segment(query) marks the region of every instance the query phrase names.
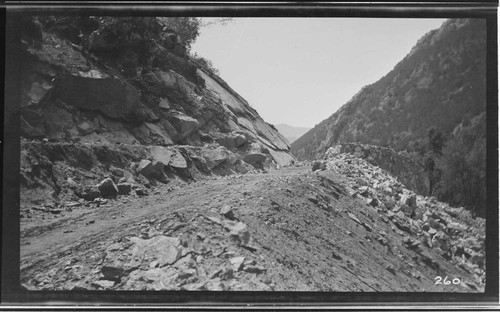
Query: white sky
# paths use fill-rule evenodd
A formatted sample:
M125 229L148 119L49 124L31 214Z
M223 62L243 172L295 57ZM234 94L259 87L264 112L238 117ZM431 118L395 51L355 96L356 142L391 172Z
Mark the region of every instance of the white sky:
M191 50L212 61L215 67L219 69L221 77L256 109L266 122L274 124L284 123L294 126L312 127L328 117L344 104L364 86L375 82L389 72L401 60L408 54L419 38L429 31L438 28L445 19L328 18L236 18L226 25L214 25L201 29L201 33Z

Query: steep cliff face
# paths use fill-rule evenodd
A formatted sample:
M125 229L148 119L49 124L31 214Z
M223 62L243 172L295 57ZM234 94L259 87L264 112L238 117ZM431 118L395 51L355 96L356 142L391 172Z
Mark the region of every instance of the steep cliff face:
M170 29L162 29L160 21L154 17L134 18L69 18L67 17L23 17L20 50L23 57L20 65L21 89L20 117L23 142L22 171L26 187L43 176L56 177L44 181L58 192L57 173L52 172L37 176L34 163L62 161L75 165L75 149L88 156L91 165L87 170L101 166L96 178L108 170L111 163L129 172L140 174L154 180L155 176L136 163L147 159L156 169L156 179L164 182L168 169L180 168L170 164L170 153L179 154L184 163L183 167L208 174L217 173L245 172L272 166L287 166L294 161L285 138L271 125L267 124L249 104L220 78L188 55L178 36ZM124 161L105 160L103 154L103 145L123 156ZM165 147L163 160L151 151L154 146ZM62 153L61 160L55 157L54 149ZM44 140L47 144L38 144L38 140ZM55 170L52 165L43 170Z
M414 150L425 141L428 128L433 126L438 128L446 135L451 135L456 127L468 123L475 117L484 113L486 108L486 22L482 19L453 19L445 22L441 28L432 31L423 36L407 56L390 72L374 84L366 86L347 103L327 119L323 121L292 144L292 152L300 159L313 159L335 144L341 142L356 142L390 147L397 150Z
M274 154L269 158L281 165L289 164L293 157L288 153L289 147L284 138L271 126L264 122L256 111L221 79L200 66L174 45L169 49L167 45L148 46L146 33L133 33L138 37L125 39L110 26L93 32L90 50L96 55L85 54L74 44L56 34L43 31L43 40L38 47L29 46L22 71L22 132L25 137L34 138L47 137L52 140L91 141L168 145L178 144L202 146L213 142L238 152L249 146ZM141 61L146 53L149 60ZM110 36L119 37L115 41Z

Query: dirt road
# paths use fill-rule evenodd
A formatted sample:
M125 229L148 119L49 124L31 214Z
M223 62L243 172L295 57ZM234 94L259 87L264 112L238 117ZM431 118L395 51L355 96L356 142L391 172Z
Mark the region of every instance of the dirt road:
M342 187L341 178L327 173L311 173L309 167L290 167L264 173L228 176L187 183L162 185L144 197L121 196L96 208L79 208L49 221L38 219L21 219L21 281L26 288L56 290L60 289L207 290L287 290L326 291L473 291L463 285L467 275L428 248L419 254L401 245L401 233L373 208L350 197ZM460 278L461 284L444 286L435 285L435 277L440 275ZM384 242L377 241L382 232Z

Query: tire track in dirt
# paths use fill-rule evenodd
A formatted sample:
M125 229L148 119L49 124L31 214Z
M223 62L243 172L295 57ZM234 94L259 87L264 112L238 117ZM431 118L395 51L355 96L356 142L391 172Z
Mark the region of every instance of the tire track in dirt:
M36 226L21 230L21 271L30 271L50 259L58 259L57 255L64 255L73 250L79 250L78 246L91 246L102 240L122 235L141 222L154 216L159 216L163 213L168 214L180 211L194 213L193 208L199 208L201 213L213 199L215 194L227 194L229 189L233 192L251 191L260 180L270 175L264 174L248 174L239 179L230 179L222 178L206 181L198 181L187 185L182 188L168 192L163 191L159 194L149 196L141 198L135 198L124 204L117 201L111 203L111 207L96 208L94 211L81 213L75 217L70 217L59 220L46 225ZM275 171L271 174L295 175L302 171L291 170L289 171ZM63 233L69 230L73 232ZM29 232L33 232L30 236Z
M439 265L438 271L419 260L419 255L401 244L401 236L392 224L382 221L376 210L352 197L343 189L342 177L328 176L310 172L308 167L273 170L266 173L222 177L190 183L170 192L167 186L155 194L140 198L128 198L128 202L110 201L108 206L41 226L36 230L25 228L21 244L21 282L30 289L99 289L97 285L114 289L155 290L165 289L178 290L255 290L312 291L452 291L466 292L471 290L456 284L443 289L433 285L436 274L465 277L464 273L429 249L425 250ZM135 264L132 237L150 239L165 236L181 240L184 252L173 264L158 268L146 257ZM114 283L102 278L103 268L118 261L127 273ZM242 244L230 229L239 222L245 225L251 238L249 244ZM235 216L226 219L220 211L224 206L230 206ZM385 233L387 244L377 242L378 233ZM243 258L245 263L235 268L233 262Z

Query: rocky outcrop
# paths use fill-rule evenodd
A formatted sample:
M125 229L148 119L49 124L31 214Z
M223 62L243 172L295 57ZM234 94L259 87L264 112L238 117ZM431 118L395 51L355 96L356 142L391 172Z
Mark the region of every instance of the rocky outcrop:
M196 176L201 177L214 174L231 174L252 172L262 168L270 155L262 155L257 159L244 159L248 156L255 157L252 153L242 155L235 153L224 147L214 144L204 147L176 146L147 146L135 144L124 144L90 143L48 142L49 143L23 140L21 146L21 202L26 203L43 201L55 198L59 201L68 201L80 198L90 201L100 197L115 197L120 194L127 194L133 191L138 194L143 192L144 188L159 183L167 183L176 177L191 179Z
M228 123L231 130L239 132L248 138L255 138L259 145L266 147L273 150L287 152L289 148L287 141L275 128L262 120L254 109L240 96L233 90L220 78L207 71L200 69L198 72L205 82L207 88L213 94L218 94L222 102L225 113L230 119ZM280 165L289 165L294 158L289 154L290 158L280 160Z
M289 145L273 126L267 124L249 104L219 77L206 70L188 56L177 35L171 31L161 32L156 18L110 18L70 19L62 17L41 17L32 19L42 33L36 41L24 40L20 74L21 82L20 125L22 140L22 201L55 197L71 200L73 195L90 201L103 197L114 197L118 194L147 194L147 188L156 183L169 183L173 178L192 179L200 175L243 173L259 169L293 164L295 158L289 153ZM61 168L74 169L67 174ZM91 172L86 174L79 170Z
M330 147L326 152L324 158L327 159L337 155L346 153L364 159L373 165L385 170L398 179L408 188L419 194L424 195L428 195L428 178L423 166L414 160L391 149L383 147L371 145L352 143L343 143Z
M21 132L23 137L36 140L46 138L54 142L70 141L76 143L137 144L155 146L189 145L202 148L216 144L231 152L236 158L244 160L249 145L256 145L271 151L267 165L290 165L294 160L286 141L273 126L267 124L249 104L219 77L207 71L188 56L177 35L171 31L161 32L161 25L156 18L94 18L90 20L70 19L59 17L34 18L41 26L43 40L38 46L26 41L21 67ZM219 161L209 156L209 168L215 167ZM84 35L77 39L73 34L80 30ZM213 153L213 147L207 147L207 154Z

